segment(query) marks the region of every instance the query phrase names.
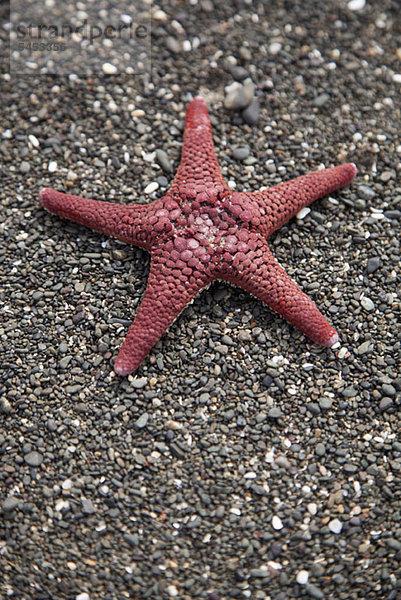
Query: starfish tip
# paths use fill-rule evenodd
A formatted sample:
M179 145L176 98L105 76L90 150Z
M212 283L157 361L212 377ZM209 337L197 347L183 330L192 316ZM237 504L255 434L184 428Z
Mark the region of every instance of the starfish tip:
M126 376L132 373L133 369L124 364L124 361L120 360L117 358L114 364L114 370L117 375L122 376Z
M335 345L339 340L339 336L337 332L334 332L328 339L326 344L325 345L329 348Z
M52 192L52 191L54 191L49 188L42 188L39 194L39 200L42 205L46 208L48 208L49 202L51 198Z

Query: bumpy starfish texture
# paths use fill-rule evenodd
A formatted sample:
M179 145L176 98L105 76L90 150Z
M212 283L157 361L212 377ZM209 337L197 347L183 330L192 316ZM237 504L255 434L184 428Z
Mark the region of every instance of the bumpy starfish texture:
M267 304L316 343L329 347L338 342L338 335L325 319L311 299L300 290L274 258L265 239L310 203L350 183L356 173L356 166L351 163L310 173L266 190L253 193L232 191L223 179L215 154L206 102L200 97L195 97L187 107L181 161L171 186L164 196L148 205L123 205L86 199L46 188L40 192L40 202L50 212L147 250L151 253L150 273L144 297L115 362L114 369L117 374L126 375L135 371L157 341L186 306L201 290L215 280L227 281L249 292Z

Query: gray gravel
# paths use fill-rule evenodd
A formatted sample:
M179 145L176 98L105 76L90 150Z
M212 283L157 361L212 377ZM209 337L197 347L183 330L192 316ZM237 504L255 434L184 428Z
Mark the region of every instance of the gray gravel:
M0 550L0 598L79 600L139 598L192 600L318 598L396 600L401 596L400 281L401 147L399 134L401 54L398 1L368 2L362 10L351 10L349 0L322 3L274 0L268 3L164 0L153 7L153 77L109 76L11 79L1 75L2 119L0 126L1 203L0 244ZM151 201L170 183L178 164L186 102L200 92L209 103L217 154L225 177L239 188L252 190L350 159L358 164L359 174L350 187L313 204L309 213L284 227L271 240L272 252L333 323L341 337L338 349L318 348L251 296L222 284L214 284L189 306L148 356L134 377L118 378L112 372L113 359L143 295L150 262L146 253L47 214L38 204L38 190L45 185L99 199L126 203ZM234 80L243 86L241 98L226 100ZM235 159L234 150L249 147L247 159ZM155 181L160 187L151 195L144 192Z

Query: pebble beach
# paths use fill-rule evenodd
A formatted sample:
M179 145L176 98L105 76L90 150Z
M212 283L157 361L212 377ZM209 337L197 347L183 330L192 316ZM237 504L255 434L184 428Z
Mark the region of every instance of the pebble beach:
M6 62L10 17L4 14L1 35L0 205L0 598L24 600L184 600L401 599L401 339L400 312L401 135L401 32L398 3L394 0L272 1L165 0L144 4L151 15L151 61L136 75L117 57L100 59L90 73L22 72ZM195 95L203 95L208 105L216 152L223 175L233 190L255 191L324 167L353 161L359 170L351 185L308 206L268 240L274 256L335 327L341 340L331 349L319 347L252 296L221 282L214 283L187 307L132 376L120 377L113 372L114 360L143 296L149 271L148 253L47 213L38 202L39 189L46 187L104 201L147 204L166 193L179 163L186 106ZM129 24L129 7L122 3L121 22Z

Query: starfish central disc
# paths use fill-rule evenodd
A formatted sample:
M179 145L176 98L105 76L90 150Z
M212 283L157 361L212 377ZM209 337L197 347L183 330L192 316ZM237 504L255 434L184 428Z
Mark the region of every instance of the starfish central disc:
M266 241L269 236L292 218L300 209L350 183L356 173L355 165L350 163L314 172L259 192L232 192L224 180L216 158L207 108L202 97L195 97L188 106L186 117L181 161L171 186L164 196L148 205L123 205L87 199L46 188L40 192L40 202L50 212L147 250L151 253L150 273L144 297L113 366L117 374L126 375L136 370L151 349L178 315L197 294L214 280L222 280L232 283L249 292L264 302L307 335L314 342L329 347L338 341L338 336L309 297L305 295L289 277L272 255Z

